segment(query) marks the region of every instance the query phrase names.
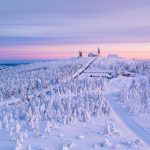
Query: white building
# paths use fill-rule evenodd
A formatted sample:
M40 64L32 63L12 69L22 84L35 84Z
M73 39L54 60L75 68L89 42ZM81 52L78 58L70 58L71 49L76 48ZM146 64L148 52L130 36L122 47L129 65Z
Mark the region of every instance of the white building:
M110 58L117 58L120 57L116 54L108 54L107 57Z

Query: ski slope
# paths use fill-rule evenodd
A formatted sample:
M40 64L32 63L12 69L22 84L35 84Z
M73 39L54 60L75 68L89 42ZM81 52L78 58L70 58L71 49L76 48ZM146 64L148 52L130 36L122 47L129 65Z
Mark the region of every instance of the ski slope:
M106 88L107 89L105 93L106 98L109 102L114 111L119 117L126 126L140 138L148 145L150 146L150 134L142 127L136 122L132 119L132 114L127 111L126 110L119 102L118 97L119 99L119 93L118 95L119 88L116 88L118 87L114 85L121 83L118 81L120 80L114 79L115 83L114 81L112 85L112 82L109 82Z
M97 58L99 57L97 56L93 57L92 57L90 61L84 66L76 72L75 73L73 76L73 80L74 79L80 75L93 63L96 59Z

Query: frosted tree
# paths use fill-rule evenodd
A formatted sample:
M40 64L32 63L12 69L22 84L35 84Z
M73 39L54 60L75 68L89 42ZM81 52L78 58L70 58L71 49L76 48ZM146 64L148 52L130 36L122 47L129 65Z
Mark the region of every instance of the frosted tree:
M89 112L87 110L85 113L85 120L87 121L91 121L91 116Z
M7 113L5 113L4 118L4 128L7 129L8 129L8 117Z
M23 134L23 138L26 139L28 138L28 135L26 129Z
M40 132L39 128L40 127L36 126L35 131L36 136L40 136L41 135Z
M122 90L121 88L120 95L120 101L123 102L127 100L128 98L128 93L129 95L128 90L127 88L123 88Z
M48 120L46 123L45 133L48 134L50 134L51 130L51 124Z
M19 141L18 139L16 142L15 150L22 150L23 149L22 145Z
M40 112L43 114L45 111L45 104L43 103L40 108Z
M3 95L1 91L0 92L0 102L3 101L4 101Z
M20 141L22 142L24 139L24 133L22 132L20 132L19 137Z
M13 130L12 126L9 130L9 135L11 136L13 134Z
M12 124L14 121L12 111L9 113L9 119Z
M39 127L39 114L36 114L34 117L34 127L37 128Z
M140 113L138 112L142 113L146 112L149 108L149 103L148 99L149 95L148 93L149 93L147 82L148 82L147 79L144 78L140 79L132 80L132 82L129 88L130 89L126 88L122 89L120 93L120 98L121 96L122 101L131 112L135 114Z
M32 150L32 148L30 144L29 144L27 148L27 150Z
M18 121L16 121L16 133L19 133L21 129L21 127Z
M108 147L112 147L113 145L111 141L107 138L104 138L104 145Z
M0 119L0 129L2 129L2 123Z
M29 126L33 129L35 128L35 121L34 120L35 116L33 114L32 117L31 117L29 122Z

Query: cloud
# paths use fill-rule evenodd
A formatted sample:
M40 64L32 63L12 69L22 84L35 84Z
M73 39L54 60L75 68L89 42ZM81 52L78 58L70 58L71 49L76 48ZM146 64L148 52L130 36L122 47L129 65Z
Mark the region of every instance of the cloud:
M94 43L105 42L103 43L114 42L150 42L150 17L148 16L150 13L149 4L150 6L150 0L128 0L124 1L116 0L111 1L107 0L97 0L93 1L89 0L78 0L74 1L68 0L43 1L39 0L28 0L24 1L16 0L2 0L0 3L0 45L42 44L54 44Z
M0 36L0 45L6 46L17 45L30 45L34 44L40 45L44 44L55 45L75 44L102 43L129 43L134 42L132 43L145 42L149 42L150 40L150 27L147 26L143 27L138 27L132 28L134 27L126 28L118 28L108 28L106 27L93 29L85 26L85 30L81 28L76 28L74 31L71 27L69 28L58 29L56 28L52 28L40 26L19 26L19 28L15 27L14 30L10 29L10 32L6 27L6 29L1 31L3 31L3 36Z

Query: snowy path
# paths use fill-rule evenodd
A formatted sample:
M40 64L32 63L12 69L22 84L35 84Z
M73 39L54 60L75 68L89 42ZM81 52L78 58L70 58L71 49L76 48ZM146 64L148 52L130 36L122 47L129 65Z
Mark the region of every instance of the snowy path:
M145 128L143 128L138 124L134 121L130 113L125 110L119 101L117 101L119 97L119 93L118 95L119 89L116 89L115 84L113 85L108 85L107 90L105 94L106 98L109 102L112 107L112 108L114 111L126 126L132 131L148 145L150 146L150 134L143 129Z
M0 102L0 106L9 105L11 105L19 102L21 100L19 99L13 98L13 99L6 101Z
M6 131L0 129L0 150L13 150L14 149L14 145L15 145L14 141L12 141Z
M97 56L93 58L92 58L87 64L76 72L73 76L74 79L80 75L93 63L96 59L97 58L99 57Z

